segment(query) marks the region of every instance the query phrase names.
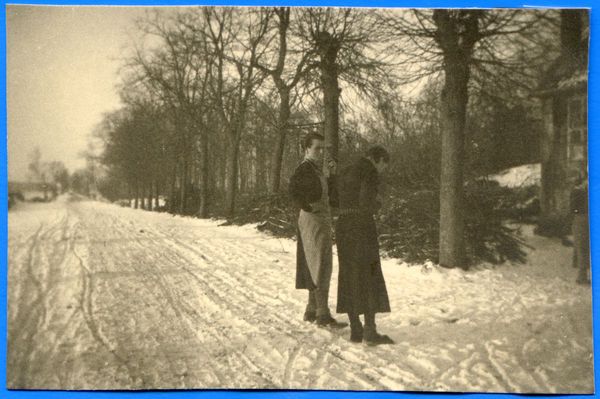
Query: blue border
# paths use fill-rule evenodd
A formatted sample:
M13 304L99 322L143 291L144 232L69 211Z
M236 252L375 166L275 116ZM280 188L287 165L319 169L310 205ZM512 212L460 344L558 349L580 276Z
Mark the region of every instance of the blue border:
M596 206L600 201L600 160L594 157L600 153L600 136L597 137L600 119L600 113L596 113L599 100L599 82L596 76L600 59L599 51L600 27L598 20L600 5L600 0L572 1L539 0L523 2L506 0L422 0L402 1L380 0L301 0L297 1L283 0L278 1L272 0L253 1L249 0L208 0L202 5L247 5L284 6L341 6L364 7L418 7L422 8L443 7L478 7L482 8L503 7L582 7L591 8L591 19L590 62L588 114L590 189L591 207L590 211L593 275L595 279L592 287L594 303L594 340L597 348L600 344L599 312L600 300L598 291L600 284L599 280L600 244L600 213ZM146 398L177 398L202 396L211 399L271 399L275 396L282 399L348 399L353 398L382 399L397 395L423 399L447 394L378 392L278 391L200 391L106 392L28 391L10 391L6 389L6 308L6 293L7 275L6 271L7 235L7 213L0 212L0 221L3 236L1 242L3 266L0 275L0 397L12 399L40 398L45 399L71 398L86 399L115 398L142 394ZM106 0L100 1L88 0L26 1L20 0L3 4L91 5L136 5L141 6L176 5L198 5L200 2L188 1L133 0L125 1ZM3 28L0 31L0 52L4 55L0 73L0 84L2 92L6 93L6 23L5 6L0 11L0 21ZM0 156L6 161L1 165L4 169L0 177L0 209L7 209L7 199L6 140L0 140ZM515 395L501 394L452 394L477 399L482 397L513 398ZM0 115L6 135L6 96L2 96ZM599 366L596 362L595 378L600 381Z

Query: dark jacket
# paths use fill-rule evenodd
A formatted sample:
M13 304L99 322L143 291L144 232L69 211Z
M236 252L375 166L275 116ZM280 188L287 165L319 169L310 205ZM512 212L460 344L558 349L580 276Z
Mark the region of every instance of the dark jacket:
M301 209L307 212L311 212L310 204L319 201L322 195L322 189L317 168L311 161L305 159L298 167L290 179L289 191L292 198ZM330 206L337 207L336 182L333 176L327 179L328 184L329 200Z
M376 199L377 194L378 176L377 170L369 159L363 158L341 172L338 178L338 188L340 212L336 228L336 236L339 264L337 312L361 314L368 312L378 313L390 311L389 300L380 262L378 236L373 215L381 205Z
M577 187L572 190L570 197L570 207L572 213L583 214L588 214L588 187L586 186L584 187Z
M378 185L379 183L377 170L371 161L366 158L361 158L355 163L342 170L338 178L337 185L338 203L340 210L354 209L366 214L372 215L378 211L381 205L377 199Z

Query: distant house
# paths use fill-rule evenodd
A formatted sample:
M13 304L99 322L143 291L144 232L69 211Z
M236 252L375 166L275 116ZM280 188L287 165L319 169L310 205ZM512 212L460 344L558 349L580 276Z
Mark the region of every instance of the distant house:
M587 168L588 159L587 154L587 96L588 76L587 59L589 32L589 14L587 9L561 10L562 25L561 39L564 50L559 58L551 65L538 89L537 96L542 100L543 135L541 142L541 182L540 205L541 209L539 233L550 235L563 235L568 227L567 218L569 214L569 196L572 188L567 181L568 170L576 166Z
M49 184L33 182L24 182L8 181L8 195L24 201L47 201L53 199L56 194L56 188Z

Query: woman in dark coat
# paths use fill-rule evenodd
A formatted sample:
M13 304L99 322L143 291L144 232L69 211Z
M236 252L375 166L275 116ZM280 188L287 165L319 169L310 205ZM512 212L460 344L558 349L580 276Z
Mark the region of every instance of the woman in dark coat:
M579 273L576 282L580 284L590 284L592 280L588 276L591 270L590 247L588 206L588 184L587 173L581 169L575 169L571 171L571 178L575 186L570 195L570 205L572 216L572 230L574 245L574 264L578 269Z
M350 321L352 342L364 342L370 345L389 344L394 342L387 336L376 333L375 313L390 312L389 301L380 263L378 237L373 216L381 206L377 200L378 172L386 167L389 160L388 152L383 147L375 147L367 152L367 156L342 171L337 184L340 213L337 224L336 235L339 263L339 271L337 313L348 313ZM359 316L364 315L365 322L364 329Z
M304 316L304 320L312 322L316 321L317 325L332 328L341 328L347 326L347 323L339 323L331 316L328 304L329 289L332 271L332 230L330 206L330 197L335 199L335 195L329 195L333 190L333 178L326 179L321 169L324 149L324 137L317 133L309 133L303 141L303 148L305 152L305 158L293 175L290 182L290 194L301 209L298 221L299 226L297 260L296 289L309 289L309 299Z

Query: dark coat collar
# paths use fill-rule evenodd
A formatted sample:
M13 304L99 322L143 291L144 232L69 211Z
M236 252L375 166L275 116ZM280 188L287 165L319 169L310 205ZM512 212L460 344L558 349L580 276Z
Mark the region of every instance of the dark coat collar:
M322 172L319 166L312 160L308 158L305 158L304 161L311 165L318 173L322 173Z

